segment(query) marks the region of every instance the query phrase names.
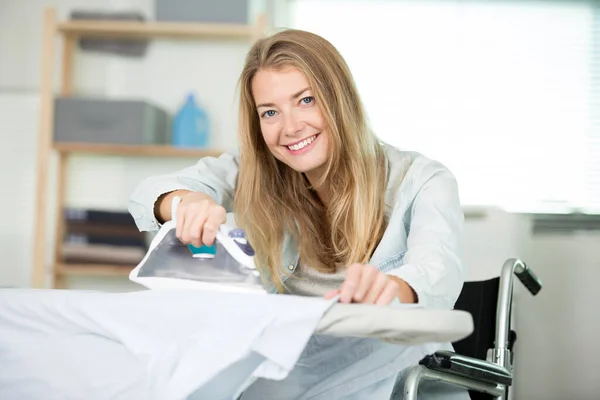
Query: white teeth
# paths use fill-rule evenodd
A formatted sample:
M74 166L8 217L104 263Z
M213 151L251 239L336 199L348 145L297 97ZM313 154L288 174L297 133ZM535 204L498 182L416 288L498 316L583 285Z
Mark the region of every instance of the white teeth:
M313 142L317 135L315 135L311 137L302 141L302 142L290 146L286 146L291 150L295 150L293 151L299 150L303 148L309 144Z

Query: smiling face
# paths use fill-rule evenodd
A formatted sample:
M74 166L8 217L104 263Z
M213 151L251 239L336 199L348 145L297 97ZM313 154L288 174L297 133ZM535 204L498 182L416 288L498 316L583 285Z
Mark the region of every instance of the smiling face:
M328 157L329 137L324 118L315 98L314 93L305 75L295 67L281 70L267 69L261 69L257 72L252 81L252 92L257 110L261 129L264 140L273 155L279 160L298 172L304 173L312 184L322 175Z

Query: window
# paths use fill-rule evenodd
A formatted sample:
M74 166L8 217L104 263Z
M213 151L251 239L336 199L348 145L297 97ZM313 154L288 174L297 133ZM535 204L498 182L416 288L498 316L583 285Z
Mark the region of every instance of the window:
M598 23L593 2L571 1L529 1L319 0L296 0L289 3L290 26L321 34L337 47L350 65L374 130L381 139L396 146L417 151L445 163L457 177L463 205L491 205L518 212L569 212L575 209L587 212L600 211L600 110L595 111L591 105L598 106L598 61Z

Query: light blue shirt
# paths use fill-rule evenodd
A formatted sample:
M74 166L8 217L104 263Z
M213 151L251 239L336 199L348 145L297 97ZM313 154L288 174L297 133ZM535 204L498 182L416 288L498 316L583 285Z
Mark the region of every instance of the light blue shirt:
M464 283L464 269L459 257L460 239L464 218L459 199L457 184L453 175L445 166L418 153L405 151L384 144L388 162L388 181L385 196L386 211L389 217L389 223L381 241L369 261L383 272L402 278L415 290L420 304L426 307L452 309ZM238 172L238 154L232 151L215 158L211 157L203 158L195 165L173 173L147 178L138 185L131 197L129 210L140 230L149 231L159 230L159 224L154 215L154 203L160 195L174 190L183 189L206 193L229 212L233 212L233 200ZM284 237L281 267L284 281L294 272L298 265L299 257L297 246L292 236L288 234ZM275 290L272 285L269 290Z
M419 153L401 150L383 143L387 157L388 177L385 198L388 226L369 262L381 271L402 278L415 290L420 306L433 308L452 309L461 291L465 276L459 253L461 234L464 218L459 199L457 184L454 176L444 165ZM375 339L333 338L313 336L293 372L283 381L256 381L243 395L242 400L271 398L284 399L389 399L394 383L402 377L401 371L439 349L453 349L449 343L435 343L409 347L388 344ZM140 230L149 231L158 230L160 226L154 215L154 203L161 194L180 189L204 192L232 213L239 162L238 153L233 151L214 157L203 158L195 165L173 173L147 178L138 185L131 197L129 210ZM295 241L289 234L284 237L281 268L284 281L298 268L299 255ZM446 386L437 391L433 390L428 398L468 399L467 391L450 388ZM274 291L272 283L267 282L269 290Z

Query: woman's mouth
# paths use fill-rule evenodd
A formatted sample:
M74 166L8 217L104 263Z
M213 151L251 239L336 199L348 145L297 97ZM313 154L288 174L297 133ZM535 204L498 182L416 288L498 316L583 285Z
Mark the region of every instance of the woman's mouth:
M312 136L292 145L284 146L293 154L297 154L304 153L310 150L314 145L315 141L319 135L320 134L316 134Z

